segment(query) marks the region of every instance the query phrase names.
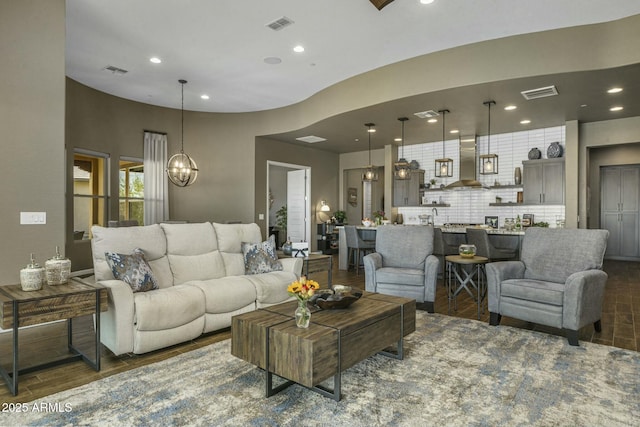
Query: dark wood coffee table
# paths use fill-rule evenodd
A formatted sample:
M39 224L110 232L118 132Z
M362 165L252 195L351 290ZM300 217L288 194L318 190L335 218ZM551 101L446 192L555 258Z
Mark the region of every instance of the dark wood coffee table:
M292 384L297 383L337 401L341 399L341 372L372 355L378 353L399 359L403 359L403 337L415 331L416 301L411 299L366 292L361 299L345 310L324 310L312 309L311 325L306 329L296 327L293 315L297 305L295 300L232 317L232 354L265 370L265 396L272 396ZM288 380L273 388L273 374ZM333 391L320 384L333 376ZM384 351L394 345L395 351Z

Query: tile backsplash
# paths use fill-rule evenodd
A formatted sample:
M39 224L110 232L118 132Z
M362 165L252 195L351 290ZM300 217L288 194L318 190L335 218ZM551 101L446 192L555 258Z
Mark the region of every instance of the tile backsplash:
M399 207L397 212L403 214L404 222L408 224L416 224L420 222L418 215L435 213L430 205L434 202L451 205L448 207L436 207L437 213L434 219L436 225L447 223L476 223L483 224L486 216L498 216L500 228L504 225L504 218L516 218L517 215L532 214L535 222L548 222L551 227L555 227L558 219L564 219L565 205L516 205L517 192L522 188L505 188L503 189L485 189L438 191L426 191L424 199L427 204L419 207ZM491 152L499 156L499 174L485 175L476 174L476 179L486 186L501 185L513 185L515 168L522 167L522 161L527 160L529 151L533 148L538 148L542 153L542 158L546 158L547 147L553 142L558 141L565 151L565 126L491 135ZM436 178L438 186L451 184L459 179L459 139L445 141L445 157L453 158L454 172L452 177L444 178L435 177L435 159L443 157L441 142L410 145L404 147L405 158L409 161L416 160L425 172L425 183L432 178ZM477 154L487 154L487 136L477 137ZM514 206L488 206L496 201L496 197L502 197L502 203L514 202Z

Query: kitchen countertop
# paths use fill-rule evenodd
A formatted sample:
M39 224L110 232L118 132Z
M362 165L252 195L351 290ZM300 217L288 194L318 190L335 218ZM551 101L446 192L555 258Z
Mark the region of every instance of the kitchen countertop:
M509 230L502 228L497 229L481 227L476 228L482 228L486 230L488 234L501 235L512 235L516 236L525 234L524 230L516 231L518 230ZM456 226L452 227L450 226L436 225L435 227L439 228L445 233L466 233L466 228L470 228L474 226L467 227L461 226ZM366 230L376 230L378 226L374 226L366 227L361 225L357 225L355 229ZM338 226L335 228L343 228L343 226Z

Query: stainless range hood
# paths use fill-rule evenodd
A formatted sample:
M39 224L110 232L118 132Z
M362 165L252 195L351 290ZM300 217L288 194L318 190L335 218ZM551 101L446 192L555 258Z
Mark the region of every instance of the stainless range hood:
M476 154L476 140L475 136L468 136L464 137L460 137L459 153L460 160L459 164L460 176L459 180L446 186L446 189L462 190L467 189L480 189L484 188L480 182L476 180L476 167L477 163Z

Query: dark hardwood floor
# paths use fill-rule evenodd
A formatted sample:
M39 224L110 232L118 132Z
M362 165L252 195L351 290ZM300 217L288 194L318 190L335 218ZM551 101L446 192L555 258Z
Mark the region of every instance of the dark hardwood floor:
M12 396L5 384L0 384L0 403L26 402L138 367L165 359L223 340L230 338L229 329L205 335L192 341L142 355L126 355L116 356L107 349L102 349L102 368L100 372L96 372L83 362L75 362L19 376L19 395ZM580 330L580 340L640 351L640 262L605 261L604 270L609 274L603 307L602 332L596 333L591 325ZM66 325L62 322L20 330L20 364L22 368L59 358L66 355ZM337 256L334 262L333 283L364 288L364 274L337 270ZM477 310L475 303L464 293L458 297L458 309L449 315L476 320ZM1 333L0 338L0 362L7 370L11 365L11 333ZM500 324L561 335L559 330L504 317ZM440 280L435 306L438 313L449 314L445 288ZM90 350L92 334L78 332L74 339L76 343ZM93 321L87 316L74 324L75 331L90 330ZM312 277L323 285L327 285L327 273L315 273ZM488 314L485 300L482 321L488 322Z

